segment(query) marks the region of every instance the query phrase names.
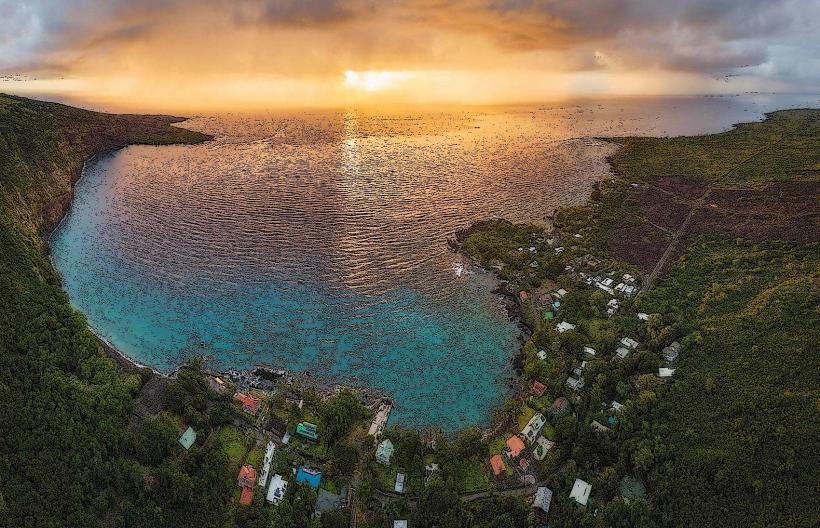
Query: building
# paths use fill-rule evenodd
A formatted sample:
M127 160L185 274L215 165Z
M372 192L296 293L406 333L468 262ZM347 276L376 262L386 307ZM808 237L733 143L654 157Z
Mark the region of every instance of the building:
M395 449L393 444L390 439L384 439L378 446L375 454L377 461L386 466L390 466L390 461Z
M535 497L533 501L533 507L538 508L545 512L548 512L551 504L552 492L549 488L545 487L538 487Z
M325 512L341 508L343 504L343 496L329 492L321 488L318 492L316 501L314 507L315 512L320 515Z
M662 352L663 356L666 361L671 363L678 357L681 350L681 345L676 340L673 343L663 349Z
M550 450L554 447L555 443L549 440L543 436L539 436L536 441L536 445L533 454L534 458L539 461L544 460Z
M630 350L624 347L621 347L617 348L616 353L617 357L621 358L622 359L627 357L630 352Z
M506 466L501 455L497 454L490 457L490 465L494 476L498 477L506 471Z
M532 393L536 396L541 397L544 393L546 388L544 384L537 380L533 381L532 389Z
M637 314L637 318L642 321L648 321L649 317L649 314L641 312Z
M266 451L264 456L262 472L258 481L258 485L264 488L267 482L268 477L271 464L274 453L275 448L275 444L273 442L269 441L266 447Z
M583 388L585 384L583 377L579 377L577 378L573 377L569 377L566 381L566 385L570 387L573 391L577 391Z
M197 436L196 433L192 427L188 427L183 433L178 440L184 449L189 450L195 441Z
M580 505L587 506L592 487L590 484L580 479L576 478L570 494L570 498L575 500Z
M551 407L551 414L561 414L569 411L569 402L565 397L561 396L561 397L555 399Z
M397 473L394 489L395 493L404 494L405 477L405 473Z
M245 506L251 505L253 498L253 489L249 487L242 487L241 490L239 504Z
M596 350L593 348L589 346L584 346L582 350L583 353L588 356L593 357L596 355Z
M672 377L676 369L672 368L665 368L661 367L663 368L659 368L658 377L663 378L667 378Z
M544 350L539 350L537 353L537 357L542 360L546 360L547 356L547 352Z
M645 497L646 492L645 488L641 481L630 476L624 476L620 482L620 493L626 505L633 499L637 497Z
M255 415L258 413L261 404L261 400L257 397L239 392L234 393L234 399L238 401L242 404L242 410L250 414Z
M629 349L635 349L639 346L638 342L628 337L625 337L620 340L621 344Z
M542 414L536 413L529 421L522 431L521 436L525 438L528 443L533 443L541 431L546 420Z
M509 459L513 459L517 458L525 448L525 445L522 439L518 435L514 435L506 441L505 448L505 453Z
M246 464L241 467L238 478L238 485L241 487L253 487L256 482L256 473L255 469L251 466Z
M368 434L377 439L380 437L385 427L392 409L392 402L382 401L380 404L378 409L370 426Z
M439 470L439 464L435 463L432 463L425 465L425 480L429 480L435 472Z
M565 321L561 321L556 327L556 329L559 333L563 333L567 331L574 330L576 327L576 325L570 323Z
M299 422L296 427L296 434L311 441L318 441L319 438L316 425L309 422Z
M596 420L593 420L590 425L594 429L601 432L605 432L609 431L609 428L605 426Z
M614 400L613 400L611 405L611 409L616 412L620 412L623 408L623 404L620 403Z
M288 482L284 480L282 476L276 473L272 478L267 493L266 499L269 503L278 504L284 497L287 488Z
M321 480L322 473L320 471L307 468L304 466L300 466L297 471L295 479L297 483L303 482L313 489L318 491Z
M406 520L394 520L393 524L393 528L408 528L408 521Z

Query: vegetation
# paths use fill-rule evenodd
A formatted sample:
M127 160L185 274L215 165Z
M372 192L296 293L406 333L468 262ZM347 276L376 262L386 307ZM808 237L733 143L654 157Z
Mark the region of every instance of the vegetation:
M522 374L521 392L499 407L492 432L469 428L451 437L438 431L386 430L396 449L389 467L376 462L366 426L372 414L351 391L322 396L313 389L282 384L274 395L258 394L264 401L258 417L244 413L228 391L215 391L198 362L187 364L172 380L160 379L147 370L118 369L69 303L48 260L45 236L63 214L85 158L130 143L160 144L203 141L207 137L170 126L174 118L108 115L0 95L0 371L0 527L112 526L345 527L355 514L358 526L389 527L394 519L408 519L413 527L499 527L548 525L554 527L753 526L814 526L820 505L816 488L820 447L816 347L820 339L817 285L820 281L820 245L816 239L816 214L795 206L793 186L766 197L780 219L755 210L756 192L788 181L816 200L820 113L813 111L779 112L760 124L744 125L723 134L685 138L625 138L612 161L618 177L600 184L588 205L558 212L553 230L496 220L480 223L458 235L458 244L483 265L498 270L530 333L517 362ZM322 470L321 489L341 495L355 487L356 510L337 509L313 518L317 492L291 478L285 498L277 507L266 504L262 487L256 487L250 506L238 506L237 472L243 463L258 468L273 430L292 435L289 444L278 443L270 472L289 476L298 464ZM541 434L556 444L544 458L523 469L511 460L504 474L491 478L487 461L538 412L548 418ZM645 276L660 254L638 248L665 249L673 239L680 246L652 289L636 296L622 295L614 312L608 295L587 277ZM555 492L547 515L528 506L524 475ZM149 387L163 386L165 405L161 412L147 412L141 402ZM584 508L568 497L576 477L592 484L591 502ZM318 442L295 436L295 424L304 420L318 425ZM198 435L189 451L176 440L189 425ZM624 358L615 353L626 335L640 344ZM683 347L670 366L661 351L675 340ZM404 495L392 493L398 472L407 475ZM723 216L713 211L726 209L724 190L740 204ZM583 376L585 387L574 390L565 383L570 376ZM661 366L676 367L673 378L658 378ZM557 322L573 323L573 329L558 333ZM536 381L545 386L542 396L531 390ZM778 227L762 232L752 225ZM565 398L566 409L553 405Z

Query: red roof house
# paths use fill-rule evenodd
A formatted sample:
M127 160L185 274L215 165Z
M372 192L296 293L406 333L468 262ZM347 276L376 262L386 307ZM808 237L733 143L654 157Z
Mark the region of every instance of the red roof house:
M517 458L523 450L525 446L524 442L517 434L507 440L506 445L505 451L508 457L512 459Z
M501 475L506 469L502 456L497 454L490 458L490 464L494 475L497 476Z
M544 384L539 381L535 380L533 383L532 388L532 393L537 396L541 397L544 393L546 388Z
M256 480L256 473L255 469L251 466L246 464L241 467L238 478L238 485L241 487L253 488L255 484Z
M254 415L258 412L261 403L260 399L254 396L245 394L240 392L235 392L234 399L241 402L244 411Z
M529 297L529 295L526 291L522 290L519 293L519 294L521 301L527 301Z
M253 497L253 489L250 487L241 487L241 493L239 503L244 506L250 505L252 501Z

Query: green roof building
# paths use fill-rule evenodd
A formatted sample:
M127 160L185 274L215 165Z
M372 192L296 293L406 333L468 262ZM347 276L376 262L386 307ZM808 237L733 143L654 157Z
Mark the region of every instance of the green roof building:
M317 426L309 422L299 422L296 427L296 434L305 438L312 441L318 441L319 437L317 430Z
M179 443L187 450L192 446L196 439L196 433L192 427L188 427L185 432L181 435L179 439Z

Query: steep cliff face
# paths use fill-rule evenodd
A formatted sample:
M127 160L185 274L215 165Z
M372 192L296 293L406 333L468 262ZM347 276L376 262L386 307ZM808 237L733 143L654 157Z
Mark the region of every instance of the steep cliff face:
M97 154L131 144L155 144L194 143L208 140L209 136L170 125L185 120L177 117L103 114L57 104L4 95L0 95L0 211L15 219L21 227L42 233L55 225L63 215L71 199L73 185L79 177L85 160Z
M183 119L163 116L110 115L0 94L0 420L3 432L0 439L0 526L101 526L100 518L119 510L122 499L95 502L91 499L111 487L110 474L124 475L122 468L132 464L124 441L133 395L139 387L139 379L120 376L86 326L84 318L72 309L48 258L45 236L67 210L84 161L96 154L133 143L150 144L194 143L208 140L208 136L170 126Z

